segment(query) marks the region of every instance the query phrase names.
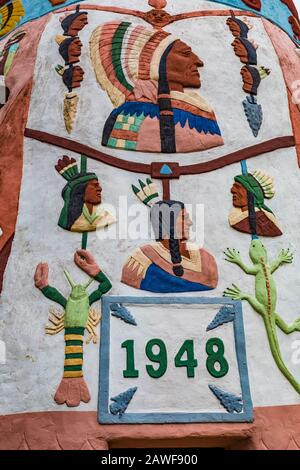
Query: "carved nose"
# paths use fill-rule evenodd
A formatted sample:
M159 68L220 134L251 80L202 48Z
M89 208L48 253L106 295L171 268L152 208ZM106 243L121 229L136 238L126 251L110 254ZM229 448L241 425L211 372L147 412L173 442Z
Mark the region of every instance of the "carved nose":
M197 66L198 67L202 67L204 66L204 62L195 54L193 54L195 62L195 63Z

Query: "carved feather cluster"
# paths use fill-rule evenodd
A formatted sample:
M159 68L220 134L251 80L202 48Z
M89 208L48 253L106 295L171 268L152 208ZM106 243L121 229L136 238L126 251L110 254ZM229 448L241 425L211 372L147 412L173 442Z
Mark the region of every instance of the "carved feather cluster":
M261 171L257 170L252 173L255 178L259 183L264 193L265 198L267 199L271 199L274 197L275 193L274 183L274 179L263 172Z

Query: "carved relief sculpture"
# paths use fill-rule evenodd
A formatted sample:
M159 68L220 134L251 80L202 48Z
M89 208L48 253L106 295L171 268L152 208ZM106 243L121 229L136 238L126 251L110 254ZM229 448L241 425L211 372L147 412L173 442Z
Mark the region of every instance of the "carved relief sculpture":
M251 175L250 173L236 176L231 191L233 198L233 208L229 216L229 222L232 228L241 232L251 234L255 232L257 236L276 237L282 235L277 220L272 211L265 203L265 199L272 199L275 194L273 179L261 171L254 171Z
M294 38L299 41L300 39L300 22L299 15L297 9L294 5L292 0L281 0L281 2L285 4L288 7L292 14L289 18L289 22L291 25L294 34Z
M79 172L76 160L66 156L58 160L56 167L57 172L68 182L61 193L64 200L64 206L59 217L58 225L67 230L81 233L94 231L101 228L107 227L116 222L115 218L101 206L102 198L102 189L99 183L98 177L95 173Z
M161 201L155 184L151 180L147 180L147 184L140 182L141 189L133 186L134 192L141 201L151 208L151 222L157 243L145 245L139 248L129 257L122 271L122 282L132 287L148 291L160 293L208 291L216 288L218 281L218 270L214 257L204 249L200 249L197 245L189 243L190 229L192 222L184 204L180 201L167 200Z
M257 92L262 80L266 78L270 74L270 70L263 66L258 66L258 61L257 52L258 46L253 40L248 38L249 31L253 28L248 19L241 20L235 17L233 10L231 13L231 18L227 18L227 24L234 38L232 46L236 55L240 60L243 65L241 72L243 83L243 91L249 95L246 98L243 102L243 106L246 117L254 136L257 137L263 121L263 113L262 106L257 103ZM260 10L261 7L260 2L254 2L250 1L245 3L253 8Z
M69 134L72 132L74 123L76 118L79 99L78 94L72 90L77 89L81 87L81 84L84 78L84 71L80 65L79 65L82 48L82 43L77 34L88 24L88 14L84 11L80 11L80 6L78 5L75 13L68 15L61 19L61 24L64 34L56 36L56 41L59 46L59 53L65 62L65 66L58 64L55 68L58 74L62 77L64 85L68 88L68 92L65 96L64 103L64 120L66 129Z
M90 307L111 289L112 285L100 268L91 254L91 253L85 250L78 250L74 256L74 261L77 266L90 276L90 280L84 285L76 285L67 271L65 271L65 275L70 285L72 290L69 298L67 299L55 288L50 286L48 279L49 268L47 263L41 263L37 266L34 278L35 285L43 294L47 298L59 304L64 310L63 314L53 309L50 310L49 321L53 325L46 327L46 334L55 335L64 330L65 335L65 352L64 373L63 378L55 394L54 399L57 404L65 404L70 407L78 407L82 401L86 403L90 401L90 394L86 383L83 377L83 342L86 328L90 334L87 343L93 340L93 343L97 343L97 336L95 332L95 328L100 322L100 314L95 310ZM87 293L87 289L94 280L99 283L97 290L90 294Z
M239 251L233 249L229 249L225 252L226 260L240 267L246 274L255 276L255 297L243 292L240 288L234 284L224 291L224 296L236 300L246 300L252 307L263 319L271 351L274 359L278 368L300 395L300 384L288 369L283 359L280 348L277 332L277 327L285 334L289 334L300 331L300 318L296 319L293 324L288 325L278 313L277 308L277 287L273 275L281 265L293 263L293 255L289 249L285 250L281 250L278 256L273 262L269 262L267 250L261 241L256 239L251 241L249 256L252 262L252 266L247 266L242 260Z
M192 51L191 47L167 32L148 28L128 22L116 21L99 26L92 34L90 42L91 56L96 76L100 85L107 93L115 107L105 124L101 145L113 148L149 152L168 153L201 151L224 144L213 108L195 91L186 91L186 88L201 88L201 82L198 68L204 65L201 59Z

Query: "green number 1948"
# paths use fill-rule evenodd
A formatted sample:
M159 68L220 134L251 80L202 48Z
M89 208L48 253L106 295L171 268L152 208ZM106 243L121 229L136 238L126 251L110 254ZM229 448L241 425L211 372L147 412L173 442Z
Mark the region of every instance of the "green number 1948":
M206 344L206 351L207 355L206 366L209 374L216 378L221 378L228 374L229 366L225 356L225 347L223 341L218 338L210 338ZM168 355L165 343L160 339L152 339L146 344L145 349L146 356L152 363L156 363L159 367L154 367L153 364L146 364L146 370L149 376L156 379L163 377L167 370L168 366ZM194 348L194 340L186 340L180 348L174 359L175 367L186 367L187 378L195 378L195 370L198 366L198 361L195 357ZM135 367L135 349L134 340L128 340L122 343L122 348L126 349L126 368L123 372L123 378L139 378L139 372ZM182 358L186 353L186 359Z

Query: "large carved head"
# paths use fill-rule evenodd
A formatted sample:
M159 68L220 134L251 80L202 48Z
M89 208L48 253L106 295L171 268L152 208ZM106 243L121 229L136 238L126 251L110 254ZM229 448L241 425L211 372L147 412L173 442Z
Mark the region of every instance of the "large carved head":
M169 83L171 88L180 91L185 87L200 88L201 84L199 69L204 64L188 45L165 31L150 29L127 22L111 22L100 26L93 32L90 42L91 56L97 79L102 88L106 91L115 106L120 106L131 96L138 100L142 98L153 102L157 102L157 92L160 80Z

